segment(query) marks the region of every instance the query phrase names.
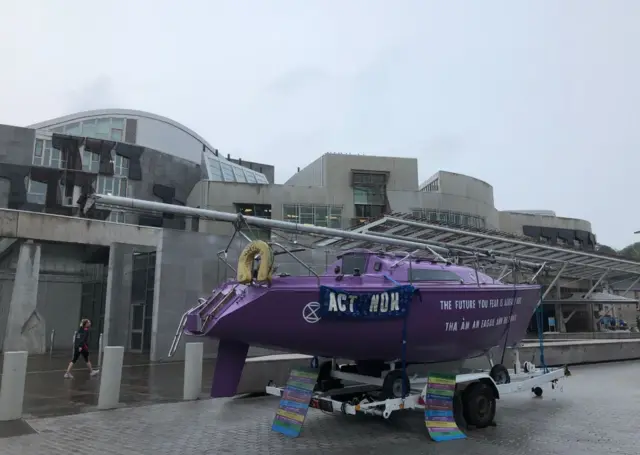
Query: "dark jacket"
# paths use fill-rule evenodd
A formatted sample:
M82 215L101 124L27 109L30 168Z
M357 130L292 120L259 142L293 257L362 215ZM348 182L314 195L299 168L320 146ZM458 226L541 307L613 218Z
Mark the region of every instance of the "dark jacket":
M89 328L80 328L75 335L75 339L74 346L76 350L82 348L82 350L86 351L88 350L89 336Z

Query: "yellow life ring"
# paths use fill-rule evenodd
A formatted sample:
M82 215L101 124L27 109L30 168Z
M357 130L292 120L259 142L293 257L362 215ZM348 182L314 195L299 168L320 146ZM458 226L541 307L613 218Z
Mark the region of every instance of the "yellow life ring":
M257 276L257 281L265 282L263 281L271 282L274 262L274 256L271 247L265 242L261 240L256 240L248 244L243 250L239 257L237 273L237 281L242 284L251 284L253 276L253 262L257 255L260 255L260 264Z

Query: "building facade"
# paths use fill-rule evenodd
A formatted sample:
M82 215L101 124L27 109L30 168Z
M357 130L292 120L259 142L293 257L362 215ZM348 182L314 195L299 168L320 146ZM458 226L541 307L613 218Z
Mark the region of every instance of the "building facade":
M570 244L591 250L595 247L595 239L589 221L555 216L552 211L499 211L494 205L493 186L476 178L452 172L439 171L420 185L418 178L418 159L337 154L325 154L297 172L283 184L253 185L206 180L197 183L187 201L187 205L223 211L251 213L286 221L345 229L375 219L386 213L398 212L409 213L422 220L469 228L508 232L552 244ZM202 232L228 233L230 227L219 223L205 222L201 224Z
M46 333L57 332L55 349L68 349L71 344L71 334L80 316L93 319L96 334L104 332L131 352L155 352L155 360L171 341L180 314L228 273L212 252L224 248L233 229L229 224L151 213L141 213L98 206L90 209L86 229L76 223L69 230L70 217L78 217L90 193L95 192L238 213L298 223L344 229L375 219L386 213L405 212L429 222L474 229L499 230L557 244L573 244L590 250L596 243L588 221L557 217L551 211L522 212L496 210L492 185L469 176L440 170L421 184L418 179L418 160L410 158L325 154L297 172L282 184L276 184L274 166L226 156L189 128L170 119L140 111L113 109L78 113L23 127L0 125L0 212L4 209L48 214L38 229L51 231L39 245L37 301L33 310L46 325ZM23 251L30 251L29 236L0 238L0 344L5 336L10 307L16 299L14 286ZM134 246L132 236L159 230L161 239ZM92 229L111 235L107 240L87 236ZM182 257L186 243L193 246L190 259ZM118 305L116 314L108 315L107 303ZM255 234L270 238L269 231L259 231ZM193 259L198 253L201 257L196 268ZM16 215L5 211L0 215L10 218ZM189 287L176 292L189 279ZM158 285L159 273L166 283Z

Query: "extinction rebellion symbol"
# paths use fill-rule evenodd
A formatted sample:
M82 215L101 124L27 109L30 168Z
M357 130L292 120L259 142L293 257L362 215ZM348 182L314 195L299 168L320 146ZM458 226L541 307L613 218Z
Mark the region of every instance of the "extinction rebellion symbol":
M303 318L306 322L311 324L316 323L322 319L318 313L320 309L320 304L317 302L310 302L303 308L302 313Z

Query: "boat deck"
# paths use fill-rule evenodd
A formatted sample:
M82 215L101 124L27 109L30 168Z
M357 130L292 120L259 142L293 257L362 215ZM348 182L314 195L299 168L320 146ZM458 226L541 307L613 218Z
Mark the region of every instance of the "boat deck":
M356 417L324 414L311 409L300 437L292 440L271 432L270 427L278 402L276 397L206 400L197 402L164 404L68 416L29 420L28 424L39 434L0 439L0 454L36 453L43 455L65 455L82 441L82 452L87 455L115 453L120 455L189 453L242 454L343 454L364 453L388 455L414 453L458 454L462 452L485 455L599 455L606 453L637 455L636 417L640 399L637 389L637 378L640 373L640 361L571 368L573 375L565 380L563 390L546 390L541 399L532 398L528 392L506 396L498 402L497 427L470 432L469 439L436 444L428 441L421 413L399 413L389 421L373 417Z

